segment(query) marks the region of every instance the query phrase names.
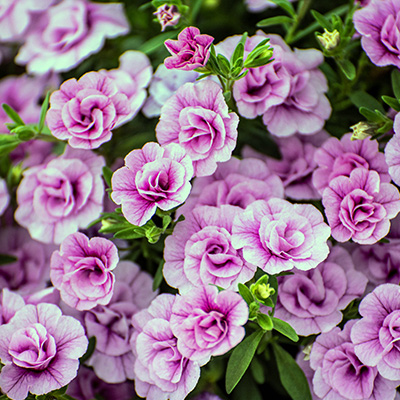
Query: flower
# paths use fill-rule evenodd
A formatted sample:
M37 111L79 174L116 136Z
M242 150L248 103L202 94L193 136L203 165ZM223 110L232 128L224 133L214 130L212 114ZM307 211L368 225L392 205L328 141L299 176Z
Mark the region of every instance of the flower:
M200 30L195 27L187 27L179 33L178 40L165 40L165 46L172 56L165 59L164 64L168 69L174 69L174 68L188 71L193 70L199 67L204 67L209 59L210 53L210 47L214 39L213 37L205 34L200 34Z
M326 242L330 234L330 228L324 223L322 215L317 208L309 204L292 204L285 200L273 198L267 201L263 200L258 200L249 205L244 211L235 217L232 229L232 246L236 249L243 249L243 256L246 261L258 266L266 272L271 274L275 274L295 268L305 271L314 268L328 256L329 248Z
M135 390L140 397L144 397L148 400L182 400L195 388L200 376L200 366L198 362L190 360L182 355L177 347L177 339L172 332L170 322L173 306L176 300L176 296L169 294L163 294L156 297L148 308L134 315L132 321L135 330L131 338L131 345L136 358L134 370L135 374Z
M165 4L163 5L158 7L156 12L152 14L156 15L158 20L162 27L161 31L164 31L166 27L170 26L174 26L179 22L181 15L179 12L178 8L174 5Z
M316 36L322 47L329 51L335 49L338 45L340 41L340 34L335 28L333 31L329 31L325 28L324 27L324 32L323 34L319 34Z
M0 294L0 325L7 324L15 314L18 310L25 306L25 302L23 298L18 294L11 291L6 288L3 288Z
M276 4L268 0L246 0L244 1L249 11L254 13L261 12L270 7L276 7ZM289 0L291 2L295 0Z
M50 108L47 114L46 121L53 135L59 139L63 140L67 139L70 146L75 148L90 149L98 148L101 144L110 140L112 135L111 130L122 123L131 112L131 105L126 95L120 92L112 79L99 72L90 72L83 75L78 81L74 78L67 80L60 86L60 90L53 92L50 98Z
M352 239L356 242L362 244L372 244L383 238L388 233L390 226L390 219L394 218L400 210L400 206L399 191L395 186L388 183L381 183L379 174L375 171L370 171L365 168L361 167L355 169L350 172L350 176L338 176L331 181L328 188L324 189L322 200L327 218L332 231L332 235L334 239L340 242L344 242Z
M394 65L400 68L400 42L399 44L400 34L399 30L400 28L400 0L389 0L385 1L375 0L371 0L367 5L354 13L353 18L354 25L356 29L361 35L361 43L362 47L372 62L379 66Z
M394 122L394 129L396 133L394 134L385 147L385 159L389 169L389 174L393 181L398 185L400 185L400 159L399 155L400 149L400 113L396 115Z
M68 305L81 311L93 308L98 304L105 305L109 303L113 293L115 277L111 271L115 268L118 262L118 251L114 243L107 239L99 237L95 237L90 239L82 233L78 232L66 237L61 244L60 251L55 251L51 257L50 268L51 266L50 276L52 283L61 293L62 300Z
M288 323L295 329L298 335L306 336L323 332L327 332L339 324L343 317L340 311L345 309L350 302L363 294L368 280L362 273L355 270L351 257L348 252L339 246L333 246L327 259L318 265L314 270L302 271L295 270L293 275L279 277L278 301L274 315Z
M60 243L68 235L75 232L81 227L85 227L92 221L99 216L103 206L104 186L101 175L104 164L104 158L89 151L67 148L64 154L45 163L28 169L24 172L22 180L17 190L17 199L18 207L15 213L15 219L22 226L28 229L32 238L45 243Z
M85 352L89 343L80 322L69 316L63 316L60 309L53 304L41 303L36 306L32 305L26 305L15 313L14 317L6 324L0 326L0 355L1 361L4 365L0 374L0 386L7 396L14 400L22 400L26 398L29 392L39 395L58 389L66 385L76 376L79 365L79 359Z
M359 309L362 319L357 321L352 330L351 337L357 357L365 364L372 367L376 366L379 372L383 377L393 381L400 380L400 350L398 344L400 336L398 329L400 319L400 286L390 283L381 285L376 288L361 301Z
M205 176L210 175L217 169L217 163L229 160L236 143L239 118L235 113L230 112L224 99L222 91L219 85L212 81L201 81L197 83L187 83L178 89L174 95L170 97L162 108L160 120L156 127L156 134L158 142L163 145L173 142L181 145L193 161L196 176Z
M180 293L185 293L192 290L196 287L212 284L228 289L237 290L238 283L245 283L253 277L257 267L243 260L242 251L233 249L231 242L232 226L234 217L241 209L230 205L222 205L218 208L206 206L196 207L193 212L185 215L186 219L177 224L172 235L166 238L164 252L165 263L163 269L164 277L170 286L178 288Z
M84 0L65 0L49 8L38 18L27 34L25 43L20 49L15 60L17 64L26 65L29 73L40 75L49 71L63 72L72 69L91 54L99 51L102 47L106 38L113 38L128 33L129 25L123 11L123 3L112 3L108 4L96 3Z
M122 204L122 212L129 222L135 225L144 225L153 215L158 207L164 211L169 210L183 203L189 194L191 187L189 180L193 177L193 168L191 159L179 145L172 143L163 147L153 142L149 142L140 150L134 150L125 157L125 166L115 171L112 177L112 198L115 203Z
M0 216L2 215L8 206L10 199L10 198L6 182L5 180L0 178Z

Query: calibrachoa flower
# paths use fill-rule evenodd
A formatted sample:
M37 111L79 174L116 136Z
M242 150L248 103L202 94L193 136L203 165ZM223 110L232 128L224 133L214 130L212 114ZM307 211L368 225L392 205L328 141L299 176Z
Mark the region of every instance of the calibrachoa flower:
M230 290L219 291L215 286L209 285L194 289L182 296L178 296L172 308L171 323L172 332L178 339L178 349L182 355L192 360L204 361L213 356L224 354L241 342L245 334L244 325L248 319L248 306L239 294Z
M60 86L60 90L53 92L50 98L50 108L47 114L46 121L53 135L59 139L64 140L68 139L69 145L74 148L93 149L110 140L112 136L112 130L126 120L131 113L131 105L126 95L119 90L113 79L109 78L104 73L90 72L82 76L78 81L74 78L67 80Z
M163 269L164 277L169 285L179 289L181 294L190 291L195 287L200 287L205 285L214 284L226 288L237 290L238 283L245 283L253 277L257 267L243 260L242 251L233 249L231 242L232 226L234 216L241 210L237 207L222 204L219 208L206 206L196 207L193 212L185 215L186 219L176 226L172 235L166 238L164 252L165 263Z
M363 363L369 366L376 367L382 376L393 381L400 381L400 349L398 343L400 336L398 328L399 324L400 310L400 286L393 284L382 284L364 298L360 304L359 309L362 319L356 322L351 333L351 337L355 350L357 356Z
M293 270L294 274L278 278L279 285L278 300L275 311L275 316L289 323L296 331L298 335L306 336L323 332L327 332L339 324L343 317L341 311L353 300L363 294L368 280L362 273L355 270L351 257L348 252L339 246L333 246L327 259L314 269L307 271Z
M27 305L20 309L8 323L0 326L0 355L1 361L4 365L0 374L0 386L7 396L14 400L24 400L29 393L40 395L65 386L76 376L79 365L79 359L86 351L88 342L81 324L71 316L63 316L59 307L52 304L43 303L36 306L32 305Z
M258 266L268 273L275 274L295 268L302 270L308 270L314 268L328 256L329 248L326 242L330 234L330 228L324 223L322 215L318 209L309 204L292 204L285 200L273 198L268 201L258 200L249 205L246 210L235 217L232 230L232 246L237 249L243 249L243 256L245 260Z
M5 180L0 178L0 215L2 215L8 206L10 198L6 182Z
M379 174L375 171L370 171L366 168L360 167L351 171L350 176L338 176L331 181L328 188L324 189L322 201L325 208L325 213L332 231L332 235L334 239L340 242L344 242L352 239L356 242L362 244L372 244L383 238L388 233L390 226L390 219L394 218L400 210L400 205L399 192L397 188L389 183L381 183Z
M6 288L3 288L0 294L0 325L8 323L18 310L25 306L25 302L23 298L18 294L11 291Z
M132 334L134 330L131 324L131 317L139 311L147 307L157 294L152 289L152 278L147 272L141 271L138 265L129 261L120 261L115 271L116 281L113 296L109 304L104 306L100 305L86 312L84 318L84 324L88 337L94 336L96 340L96 347L93 354L86 364L93 367L94 371L99 378L108 383L120 383L135 377L133 371L135 358L129 343Z
M157 8L157 12L152 13L157 16L157 18L160 23L162 28L161 31L164 31L166 27L171 26L175 26L179 21L181 16L178 9L175 5L174 5L165 4Z
M276 4L270 1L266 0L244 0L245 3L249 11L254 13L263 11L268 8L271 7L276 7ZM295 0L289 0L291 2Z
M103 206L104 186L101 175L104 164L104 158L89 151L67 148L63 155L44 164L27 169L17 191L17 197L18 207L15 213L15 218L18 223L29 230L32 238L45 243L60 243L68 235L75 232L81 227L85 227L100 215Z
M177 347L177 339L172 332L170 322L173 306L176 300L176 296L169 294L163 294L154 299L148 308L134 315L132 321L135 330L131 338L131 345L136 358L134 371L135 375L135 390L140 397L144 397L148 400L182 400L195 388L200 376L200 363L184 358Z
M400 0L371 0L366 6L354 13L353 19L355 28L361 35L361 44L371 61L378 66L394 65L400 68L400 16Z
M400 136L399 138L400 130L400 113L396 115L394 122L395 133L385 147L385 159L389 169L390 176L394 182L398 185L400 185Z
M368 366L360 360L355 353L355 346L350 338L350 331L353 336L353 331L356 320L352 320L347 322L342 332L338 326L328 332L318 336L312 347L310 355L310 363L311 367L315 372L313 379L313 388L316 395L323 400L394 400L396 393L396 384L382 377L378 372L376 367Z
M55 251L51 258L51 265L50 277L53 284L61 293L62 300L68 305L81 311L90 309L98 305L108 305L113 294L115 277L112 271L116 266L119 260L118 255L118 251L114 243L105 238L98 237L94 237L90 239L82 233L78 232L66 237L61 244L60 251Z
M239 118L235 113L230 112L223 96L222 90L218 84L212 81L201 81L197 83L187 83L178 89L174 95L170 97L162 108L160 120L156 127L156 133L157 139L162 146L171 142L179 143L193 160L196 176L205 176L210 175L217 169L217 163L229 160L236 143Z
M187 27L179 33L178 40L166 40L165 45L172 56L165 59L164 64L168 69L172 69L193 70L199 67L205 66L210 56L210 47L214 39L213 37L205 34L200 34L200 30L195 27Z
M382 182L390 182L390 177L388 173L388 167L385 161L384 155L379 151L377 140L351 140L352 133L347 133L340 140L334 137L328 138L320 148L315 151L314 160L318 164L318 168L313 172L313 183L317 190L322 194L324 190L335 177L340 176L345 176L349 177L351 172L356 168L361 167L378 172Z
M123 3L96 3L84 0L65 0L47 9L46 13L36 20L27 34L25 43L21 48L16 58L16 62L21 65L27 65L28 72L35 74L42 74L52 70L59 72L67 71L78 65L83 59L87 58L90 54L98 52L103 46L106 38L113 38L128 33L129 25L123 11Z
M134 225L144 225L156 212L157 207L163 210L169 210L183 203L189 195L191 187L190 180L193 176L193 167L191 159L186 154L182 147L174 143L162 147L157 143L149 142L139 150L134 150L125 157L125 166L115 171L112 177L112 198L115 203L122 204L122 212L127 220Z

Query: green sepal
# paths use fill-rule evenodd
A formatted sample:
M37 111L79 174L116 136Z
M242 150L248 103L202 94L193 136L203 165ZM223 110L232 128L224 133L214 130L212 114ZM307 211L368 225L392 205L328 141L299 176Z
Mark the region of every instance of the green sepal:
M287 337L291 340L295 342L296 342L300 339L299 338L296 332L292 326L286 322L280 319L273 317L271 317L273 324L273 328L279 332L283 335Z

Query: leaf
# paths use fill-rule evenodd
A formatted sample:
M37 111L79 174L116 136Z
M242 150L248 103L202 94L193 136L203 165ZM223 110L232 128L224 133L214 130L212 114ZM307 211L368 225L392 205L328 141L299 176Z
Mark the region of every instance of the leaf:
M251 372L256 383L261 385L264 384L265 380L265 372L262 363L256 358L258 357L254 357L251 363L250 368Z
M89 340L88 347L84 355L79 359L80 363L81 364L82 364L88 360L90 358L94 351L96 346L96 338L97 337L93 336L89 338Z
M228 75L230 71L230 65L229 61L226 57L221 54L218 54L217 57L218 65L224 75Z
M357 108L364 107L374 110L377 109L382 112L386 112L385 111L381 103L372 96L367 93L363 91L355 91L349 95L350 99L352 102Z
M242 36L241 40L239 42L234 50L230 60L230 61L233 66L236 62L238 60L241 58L243 63L243 61L244 49L246 40L248 35L246 31Z
M15 262L19 259L18 258L12 255L4 254L0 254L0 266L10 264Z
M257 322L262 329L266 331L269 331L273 329L274 327L274 325L270 316L266 314L259 313L257 316Z
M5 112L16 124L21 125L25 125L25 124L21 118L15 110L7 104L3 103L2 106L2 107Z
M36 133L32 126L25 125L20 125L10 131L10 133L14 135L21 141L28 141L32 139L36 136Z
M294 18L297 18L296 12L292 4L287 0L271 0L273 3L280 7L284 10L290 15Z
M17 142L1 145L0 146L0 156L2 156L2 157L8 154L16 148L17 148L20 142L19 141Z
M41 110L39 122L38 127L38 133L41 133L45 124L45 120L46 114L48 110L49 104L50 91L48 91L42 105Z
M154 292L158 289L162 282L163 278L163 270L164 260L162 259L159 264L153 280L152 290Z
M158 49L167 39L170 39L176 36L176 31L169 31L161 34L150 39L141 45L138 50L143 52L148 55L152 53Z
M107 185L107 186L111 188L111 180L113 173L113 172L108 166L104 166L102 169L102 171L103 177Z
M353 80L355 78L356 74L356 69L354 65L348 60L337 60L337 63L340 68L344 74L349 80Z
M256 26L262 28L262 27L266 27L283 24L290 23L290 24L294 22L293 18L286 16L275 16L277 17L272 17L264 19L257 23Z
M248 287L241 283L239 283L238 286L239 292L242 297L246 302L248 305L252 303L254 300L254 298L251 292Z
M323 15L315 10L311 10L311 13L314 18L319 24L322 27L328 30L329 31L333 31L333 27L330 21Z
M272 317L273 327L276 330L293 341L296 342L300 339L299 338L296 332L292 326L291 328L291 325L284 321L274 317Z
M382 117L377 113L365 107L361 107L360 106L359 111L367 120L374 122L378 122L378 123L383 121Z
M293 400L312 400L309 386L304 373L289 353L288 353L281 347L277 344L273 342L273 349L276 360L281 383Z
M230 357L227 365L226 378L226 390L229 395L236 386L241 379L248 368L253 358L259 343L264 335L264 330L258 330L243 340L239 345L235 347Z
M384 96L386 95L382 96L381 95L382 100L393 109L398 112L400 111L400 101L395 98L388 96Z
M400 70L399 72L396 68L392 71L391 78L393 92L396 98L396 99L400 101Z
M277 279L274 275L270 275L269 278L269 283L271 287L275 289L275 293L270 297L275 305L277 301L278 291L278 283Z
M129 240L138 239L143 237L147 235L146 234L145 231L137 230L132 227L133 228L127 228L119 231L114 234L114 238Z

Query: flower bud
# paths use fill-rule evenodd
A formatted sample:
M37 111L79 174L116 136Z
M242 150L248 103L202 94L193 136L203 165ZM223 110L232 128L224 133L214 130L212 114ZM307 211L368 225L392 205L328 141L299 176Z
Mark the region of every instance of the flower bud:
M165 4L159 7L158 7L157 11L153 13L153 14L157 16L157 18L160 23L162 28L161 30L164 31L167 26L174 26L178 23L181 16L181 15L178 10L178 8L174 5Z
M324 33L321 35L317 35L317 39L326 50L332 50L337 47L340 41L340 34L335 28L335 30L331 32L325 29L324 28Z
M376 126L374 124L364 121L362 121L350 127L351 130L352 128L353 133L351 138L352 142L354 140L363 140L374 135Z

